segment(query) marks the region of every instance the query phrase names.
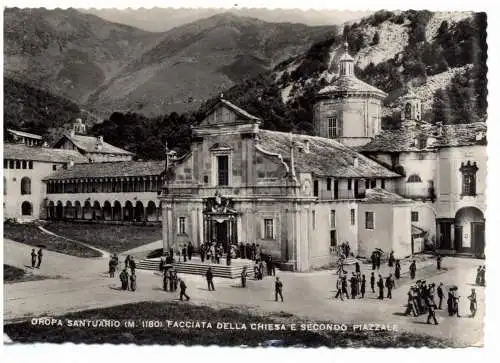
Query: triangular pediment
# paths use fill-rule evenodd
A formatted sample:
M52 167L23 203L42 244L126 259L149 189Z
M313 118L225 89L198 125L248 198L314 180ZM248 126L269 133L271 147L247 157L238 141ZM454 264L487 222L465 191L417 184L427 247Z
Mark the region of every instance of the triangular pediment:
M258 117L254 116L249 113L226 100L220 99L211 109L203 120L200 124L204 126L215 125L224 125L248 123L258 123L261 121Z

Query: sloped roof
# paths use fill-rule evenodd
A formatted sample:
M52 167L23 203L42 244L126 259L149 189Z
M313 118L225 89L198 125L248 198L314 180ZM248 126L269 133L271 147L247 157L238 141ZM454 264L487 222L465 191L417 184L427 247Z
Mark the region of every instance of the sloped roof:
M61 144L63 139L66 138L70 140L77 148L87 152L107 154L117 154L134 155L134 153L128 151L117 147L103 141L102 147L99 151L96 147L97 143L97 137L80 135L72 135L66 134L53 146L56 147Z
M77 151L37 147L30 147L23 144L12 144L4 143L4 159L25 160L48 162L62 162L66 163L72 161L76 163L86 163L87 159Z
M218 108L221 103L230 109L244 119L256 121L261 121L261 119L260 118L255 116L240 108L229 101L224 99L220 99L218 103L216 103L209 113L213 111L214 109Z
M342 75L333 78L329 85L323 88L318 92L318 96L333 94L353 93L370 93L381 98L386 98L387 94L381 90L380 90L357 78L353 75Z
M361 201L368 203L388 203L392 204L399 203L408 203L412 201L399 195L380 188L374 188L372 189L367 189L365 193L365 198Z
M310 172L317 175L326 176L352 178L360 177L373 178L377 177L394 178L400 176L368 158L358 153L352 149L334 140L315 136L292 134L294 145L294 161L296 172ZM259 132L259 139L258 143L260 148L270 153L275 153L279 154L290 163L290 156L291 134L287 133L260 129ZM309 142L309 153L302 150L307 139ZM354 162L357 157L357 164Z
M164 172L165 168L165 161L125 161L121 162L106 162L82 164L75 164L69 169L61 169L43 180L54 180L64 179L87 178L110 177L154 176L157 176Z
M7 131L11 133L22 137L26 137L34 139L42 140L43 139L42 136L35 134L25 132L11 129L7 129Z
M422 122L418 123L412 122L405 122L397 129L384 130L378 134L367 144L357 148L358 151L367 152L392 152L415 151L427 150L439 148L478 145L486 145L486 134L487 130L486 123L482 122L463 124L443 125L440 132L440 126ZM415 138L423 138L427 139L428 137L436 139L430 145L425 144L423 149L418 147L415 143Z

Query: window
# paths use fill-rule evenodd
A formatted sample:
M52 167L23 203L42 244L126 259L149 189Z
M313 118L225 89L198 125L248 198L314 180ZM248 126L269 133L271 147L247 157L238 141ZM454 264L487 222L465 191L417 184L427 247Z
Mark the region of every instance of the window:
M274 219L264 219L264 239L269 239L267 240L274 239L273 220Z
M33 169L33 161L29 161L29 169Z
M8 167L9 161L4 159L4 169L7 169Z
M313 230L316 229L316 214L314 210L312 212L312 224Z
M333 115L328 117L328 137L330 138L334 138L338 136L337 129L337 115Z
M476 174L478 169L476 162L471 163L469 160L466 164L462 162L460 170L462 174L462 196L476 196Z
M52 167L52 169L54 172L57 168L57 165L54 164Z
M339 183L337 179L335 180L334 181L334 199L338 199L339 197L338 193L339 191Z
M371 182L371 187L372 189L376 188L376 179L373 179L369 182Z
M352 190L352 179L348 179L347 182L347 184L348 190Z
M319 194L319 184L318 180L314 180L313 189L314 189L313 192L314 192L313 194L314 196L318 196Z
M185 234L185 217L179 217L178 224L178 234Z
M411 119L411 105L410 103L406 103L405 108L405 119Z
M418 222L419 220L419 213L414 211L412 211L411 214L411 222Z
M374 212L365 212L365 229L374 229Z
M16 169L21 169L21 161L20 160L16 160Z
M421 178L416 174L413 174L409 176L407 180L408 183L417 183L422 182Z
M331 210L330 213L330 227L331 229L335 229L336 227L336 214L335 210Z
M336 230L331 230L330 233L330 247L336 247L337 245L337 239Z
M385 189L385 179L381 179L381 188L384 189Z
M23 177L21 181L21 195L27 195L31 194L31 182L30 178L26 177Z
M217 156L217 165L218 181L218 185L221 186L228 186L229 184L229 159L228 155L221 155Z
M350 221L351 225L355 225L356 223L356 213L355 209L350 209Z
M15 161L13 160L9 160L9 167L10 169L14 169L15 167Z
M32 208L31 203L30 203L26 201L24 202L23 202L21 206L22 214L23 216L27 216L32 215Z
M327 184L327 190L330 191L331 189L331 178L327 178L326 182Z
M370 189L370 180L366 179L365 182L365 189Z
M28 161L24 160L22 162L22 169L27 169L27 162Z

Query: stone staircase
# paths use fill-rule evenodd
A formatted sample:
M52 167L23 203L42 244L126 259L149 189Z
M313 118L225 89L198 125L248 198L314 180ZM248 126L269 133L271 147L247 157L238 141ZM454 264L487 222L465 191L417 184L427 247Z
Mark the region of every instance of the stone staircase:
M179 274L185 274L204 275L209 267L211 266L214 277L230 278L231 279L239 278L244 267L247 266L249 278L253 276L253 262L249 260L236 259L232 260L231 266L227 266L225 261L221 260L221 264L215 264L206 262L202 263L201 260L195 259L185 262L175 262L172 264ZM136 268L139 269L146 270L159 271L160 258L152 258L150 259L145 259L138 261Z

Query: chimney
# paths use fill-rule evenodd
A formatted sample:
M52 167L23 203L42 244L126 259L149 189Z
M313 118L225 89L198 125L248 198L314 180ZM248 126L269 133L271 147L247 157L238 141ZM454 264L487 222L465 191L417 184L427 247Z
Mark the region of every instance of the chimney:
M98 136L97 139L96 148L97 150L101 150L103 146L103 138L102 136Z
M309 153L310 151L310 141L307 139L305 139L304 142L304 151L305 153Z

